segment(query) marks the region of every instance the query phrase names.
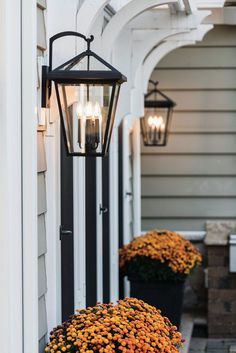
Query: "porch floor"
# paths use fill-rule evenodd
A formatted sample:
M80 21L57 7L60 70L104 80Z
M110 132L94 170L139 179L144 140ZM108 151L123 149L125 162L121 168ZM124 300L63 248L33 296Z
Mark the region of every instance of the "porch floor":
M231 339L221 338L207 338L207 322L206 318L202 317L195 318L193 314L188 313L184 313L181 319L181 323L180 330L185 341L180 353L236 353L236 337Z
M213 339L201 338L193 337L191 340L190 344L189 353L236 353L236 339Z

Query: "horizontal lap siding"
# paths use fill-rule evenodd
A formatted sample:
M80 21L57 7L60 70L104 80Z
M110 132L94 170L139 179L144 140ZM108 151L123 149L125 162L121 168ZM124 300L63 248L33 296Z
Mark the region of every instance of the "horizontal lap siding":
M194 133L218 133L216 132L223 133L236 133L236 124L235 120L236 112L230 112L226 111L222 112L202 112L204 111L196 112L183 111L181 112L175 111L174 115L174 119L172 122L172 133L187 133L185 132ZM171 93L168 94L171 95Z
M187 152L186 154L175 156L177 155L165 155L165 154L156 156L155 154L146 155L142 155L141 163L142 165L142 177L153 176L196 176L219 176L236 176L236 155L207 155L209 154L201 155L202 154L189 155Z
M47 210L46 193L46 182L45 178L46 166L45 143L44 138L44 131L45 127L39 126L38 129L37 149L38 153L37 159L38 185L38 308L39 312L38 323L38 334L39 344L38 349L40 353L44 352L45 344L46 344L48 328L47 323L46 298L47 286L46 263L45 258L47 250L46 237L45 214ZM46 49L46 39L45 16L44 10L46 9L46 0L37 0L37 52L38 56L43 56ZM39 77L38 79L38 96L40 96L40 90L41 90ZM41 108L39 105L38 109L39 113Z
M226 177L222 178L221 176L215 177L210 176L206 178L206 176L200 176L188 177L182 176L178 177L176 175L169 177L164 176L158 177L142 177L142 199L164 197L168 198L173 197L187 197L191 198L204 197L204 198L211 197L236 197L236 177Z
M45 177L46 165L45 158L44 141L43 132L38 132L38 287L39 309L42 312L39 312L39 353L43 352L45 347L43 347L46 339L47 329L46 299L47 285L46 265L45 261L46 251L47 253L46 237L45 214L47 209L46 200L46 182Z
M181 48L172 52L159 63L152 75L152 79L160 81L160 89L178 103L173 116L171 132L167 147L155 148L142 146L141 164L142 168L142 229L145 230L157 227L178 230L193 231L204 230L206 219L230 219L236 217L236 60L236 32L235 27L217 26L208 34L202 42L195 46Z

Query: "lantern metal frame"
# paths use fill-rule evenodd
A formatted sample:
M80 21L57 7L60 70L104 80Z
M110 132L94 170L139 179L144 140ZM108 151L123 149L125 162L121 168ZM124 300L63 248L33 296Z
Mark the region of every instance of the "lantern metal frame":
M102 157L106 155L108 151L114 122L114 118L112 119L113 110L116 109L116 103L114 106L114 102L117 85L119 85L117 93L119 98L120 85L128 80L124 75L123 76L120 72L90 49L91 42L94 40L94 36L87 37L80 33L72 31L64 31L66 32L61 32L51 37L49 41L49 66L42 66L42 97L41 106L45 108L50 108L50 101L52 86L52 81L54 81L60 118L63 129L63 137L67 143L67 139L65 127L63 119L63 111L58 88L58 84L71 84L100 85L108 85L112 87L112 90L110 98L105 132L104 137L104 142L102 146L102 152L98 152L91 154L87 152L69 152L68 146L66 142L67 152L68 156L85 156ZM53 62L53 45L56 40L68 36L72 36L82 38L87 44L87 49L66 62L55 68L52 68ZM100 63L104 65L108 70L90 70L90 57L95 58ZM87 70L73 70L73 67L86 57L87 57Z
M172 119L173 109L176 105L176 103L166 95L157 88L159 81L157 81L149 80L149 84L150 83L154 86L152 90L148 92L145 96L144 105L145 109L151 108L152 109L159 109L157 108L167 109L167 114L165 128L164 133L163 131L164 137L163 142L158 142L158 140L152 142L152 143L148 142L148 140L146 134L146 124L147 124L145 116L141 118L141 130L143 138L143 142L145 146L154 147L152 146L162 147L167 145L168 137L170 130L171 121ZM150 96L154 95L155 99L153 100L148 100ZM164 99L157 99L158 95L162 97Z

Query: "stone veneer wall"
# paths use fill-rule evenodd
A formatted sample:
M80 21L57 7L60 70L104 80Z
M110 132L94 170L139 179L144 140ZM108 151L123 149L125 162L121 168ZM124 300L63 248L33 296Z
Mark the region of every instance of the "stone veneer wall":
M208 335L212 338L236 338L236 273L229 273L229 255L228 238L230 234L236 232L236 221L228 221L216 222L210 221L206 223L206 228L207 232L205 240L205 244L207 248L207 276L208 298Z
M205 273L207 258L206 248L203 242L194 242L194 244L200 251L203 257L203 262L201 266L187 279L185 284L184 307L184 312L188 312L194 314L194 317L199 318L205 318L207 310L207 290L205 286Z

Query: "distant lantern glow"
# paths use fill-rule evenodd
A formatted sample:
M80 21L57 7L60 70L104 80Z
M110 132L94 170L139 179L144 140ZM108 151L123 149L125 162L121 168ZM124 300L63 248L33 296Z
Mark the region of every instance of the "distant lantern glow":
M149 146L165 146L167 143L167 139L170 127L171 118L173 110L175 103L163 93L157 89L157 82L149 81L154 85L154 89L149 92L145 97L145 116L141 118L141 129L143 137L144 145Z
M155 116L154 117L150 116L148 119L148 125L152 128L162 128L162 127L166 125L163 123L163 119L160 115L159 117Z

